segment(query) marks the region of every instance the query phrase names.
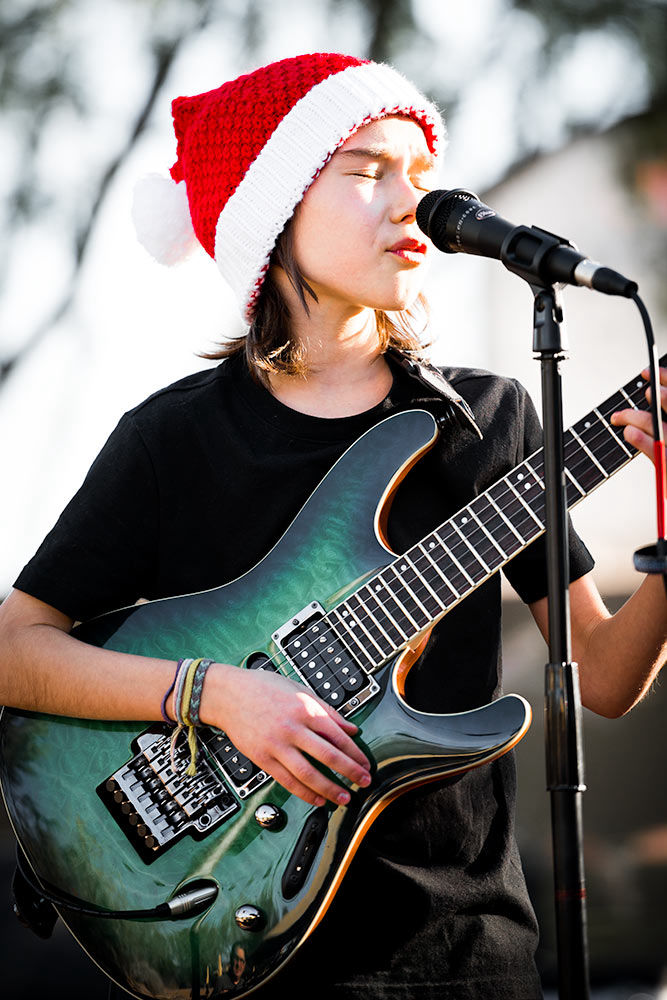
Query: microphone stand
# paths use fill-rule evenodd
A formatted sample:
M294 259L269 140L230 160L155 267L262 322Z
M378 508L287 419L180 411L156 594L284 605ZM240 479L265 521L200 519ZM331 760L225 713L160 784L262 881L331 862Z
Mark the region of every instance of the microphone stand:
M540 358L544 435L545 487L549 626L549 660L545 669L545 732L547 787L550 792L558 965L559 1000L589 1000L589 987L586 901L582 838L583 747L581 707L577 664L572 662L570 629L568 520L565 490L562 399L560 363L567 355L561 332L562 312L554 287L537 284L530 282L535 297L533 351Z

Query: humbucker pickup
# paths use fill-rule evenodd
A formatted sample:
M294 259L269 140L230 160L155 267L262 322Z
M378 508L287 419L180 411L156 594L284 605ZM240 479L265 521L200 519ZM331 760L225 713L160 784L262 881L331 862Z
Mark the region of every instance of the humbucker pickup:
M272 637L274 641L304 682L323 700L347 715L379 691L377 683L367 671L360 665L325 614L324 608L317 602L312 602L275 632Z

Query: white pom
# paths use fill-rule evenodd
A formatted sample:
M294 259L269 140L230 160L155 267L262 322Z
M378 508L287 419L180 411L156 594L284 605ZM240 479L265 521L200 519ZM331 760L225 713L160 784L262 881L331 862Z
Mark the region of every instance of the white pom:
M189 256L197 242L190 215L185 182L175 183L172 179L156 174L150 174L141 179L135 187L132 209L132 214L138 240L159 263L169 266L179 263Z

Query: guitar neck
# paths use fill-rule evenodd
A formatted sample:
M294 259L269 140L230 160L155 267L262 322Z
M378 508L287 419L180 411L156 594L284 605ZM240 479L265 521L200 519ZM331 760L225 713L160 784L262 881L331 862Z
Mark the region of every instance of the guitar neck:
M367 669L373 670L435 622L545 531L544 452L541 448L385 568L327 615L327 619ZM563 433L567 508L571 508L634 458L638 451L623 439L622 429L610 425L612 413L623 408L649 409L644 395L647 382L638 375Z

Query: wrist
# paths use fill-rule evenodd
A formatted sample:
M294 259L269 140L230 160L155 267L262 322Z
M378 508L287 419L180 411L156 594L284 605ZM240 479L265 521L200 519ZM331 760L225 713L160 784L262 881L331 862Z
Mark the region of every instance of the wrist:
M228 703L231 692L231 688L237 668L231 665L218 662L214 662L208 670L202 693L199 711L199 715L202 725L212 726L216 728L225 729L221 716L221 708Z

